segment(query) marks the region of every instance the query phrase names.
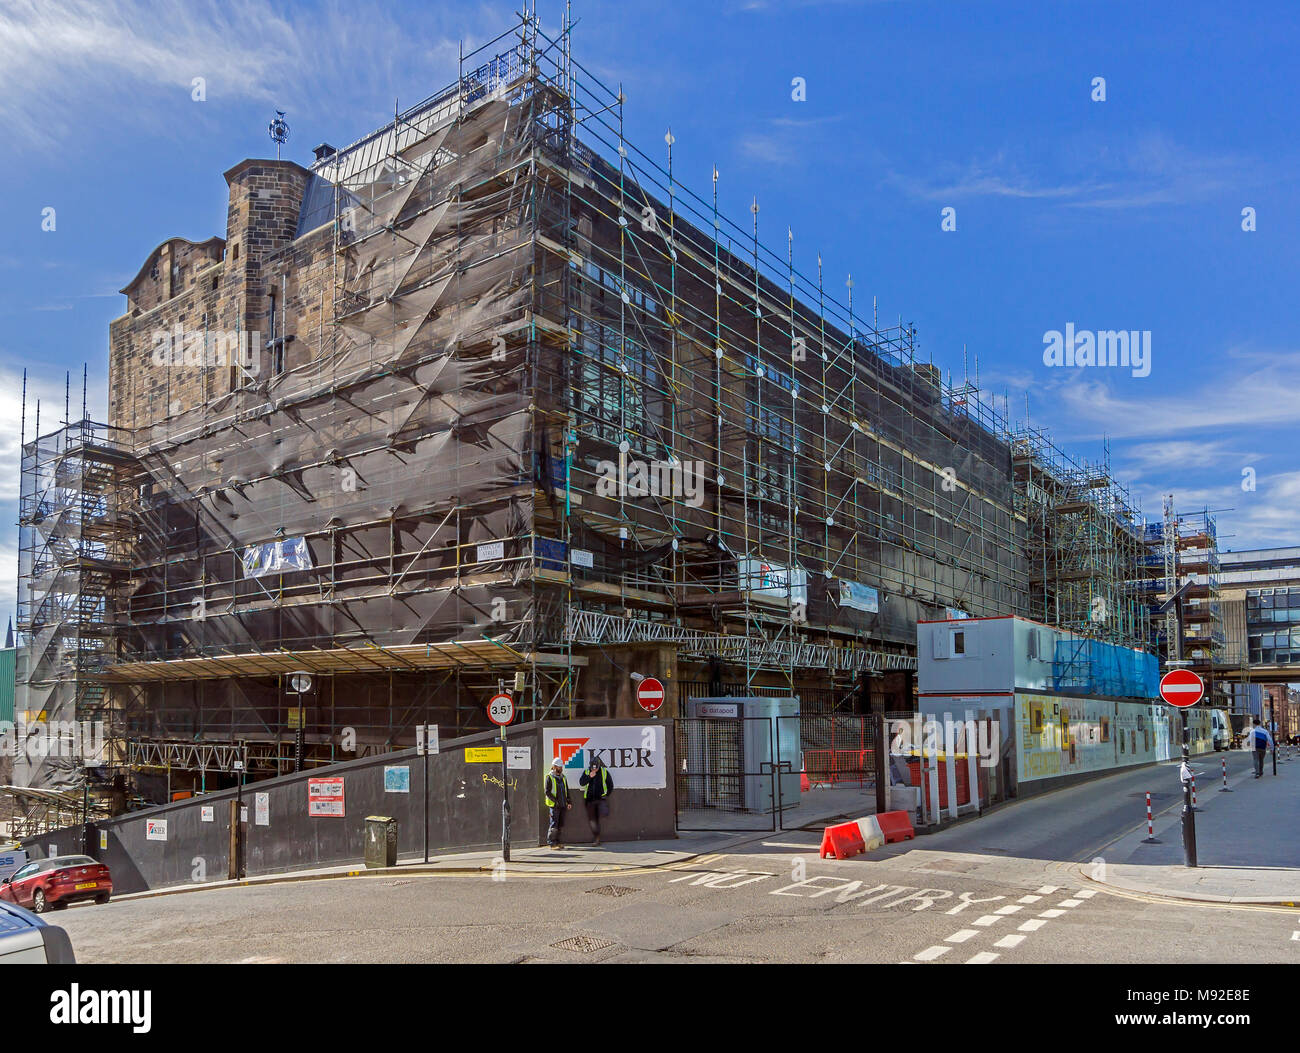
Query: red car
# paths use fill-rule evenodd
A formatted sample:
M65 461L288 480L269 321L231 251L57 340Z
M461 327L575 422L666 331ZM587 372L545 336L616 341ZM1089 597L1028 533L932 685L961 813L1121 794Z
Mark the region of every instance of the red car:
M14 902L39 914L52 908L61 909L73 902L92 899L97 903L108 903L112 893L112 880L107 866L87 856L59 856L27 863L0 884L0 900Z

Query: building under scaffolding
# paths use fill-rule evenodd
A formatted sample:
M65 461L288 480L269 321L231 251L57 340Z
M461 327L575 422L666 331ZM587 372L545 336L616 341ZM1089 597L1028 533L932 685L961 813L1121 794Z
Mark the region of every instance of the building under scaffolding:
M1136 502L1111 472L1108 447L1098 463L1079 462L1059 450L1042 430L1025 425L1010 434L1018 511L1026 518L1030 617L1085 637L1128 647L1146 648L1149 634L1149 611L1138 579L1147 553L1143 522Z
M1145 532L1146 553L1142 562L1143 575L1139 584L1147 596L1153 613L1148 647L1164 660L1181 659L1203 678L1212 704L1226 706L1226 687L1219 679L1227 658L1227 637L1220 588L1220 568L1216 517L1207 509L1189 513L1176 511L1173 495L1165 497L1162 520L1147 525ZM1177 609L1163 603L1170 595L1181 592ZM1162 616L1154 616L1160 606L1168 607Z
M456 83L343 150L321 144L313 165L247 159L230 170L226 239L164 241L125 290L129 310L111 326L109 426L80 422L24 445L20 711L68 720L106 719L111 762L149 792L228 784L231 759L242 757L255 776L413 743L417 723L461 731L487 726L482 707L501 682L522 674L521 717L628 715L635 671L668 684L667 716L688 696L737 690L798 693L806 709L910 709L918 618L1031 613L1066 625L1111 570L1122 527L1106 532L1095 488L1085 486L1073 520L1110 554L1084 578L1053 562L1066 587L1025 591L1026 520L1041 531L1040 490L1062 511L1072 480L1038 473L1026 491L1003 423L971 383L954 389L917 356L913 327L879 322L794 268L793 238L782 230L780 254L763 247L757 204L743 229L718 213L717 192L698 198L676 182L671 143L656 161L622 138L622 101L572 59L567 32L552 41L531 21L467 59ZM38 785L75 783L75 761L30 770ZM1108 639L1131 631L1120 596L1114 599ZM310 691L293 694L286 674L313 673ZM1038 545L1062 558L1069 539L1054 534Z

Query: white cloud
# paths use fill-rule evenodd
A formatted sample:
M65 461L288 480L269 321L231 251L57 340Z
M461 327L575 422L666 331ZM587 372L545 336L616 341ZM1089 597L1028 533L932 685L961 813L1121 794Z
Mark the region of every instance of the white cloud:
M1089 438L1107 435L1113 438L1157 436L1169 437L1227 428L1249 428L1300 423L1300 401L1292 394L1300 388L1300 353L1229 352L1217 361L1212 378L1196 389L1173 391L1160 379L1178 371L1177 363L1162 363L1159 345L1152 350L1153 372L1148 378L1128 378L1124 389L1136 394L1118 396L1107 381L1086 379L1088 373L1076 373L1054 389L1068 417L1097 429Z
M460 33L485 39L503 30L513 20L507 8L495 13L473 5L459 10L443 4L400 11L378 0L293 9L265 0L190 0L180 5L166 0L10 0L0 10L0 120L11 137L46 146L58 142L76 122L75 114L111 105L115 124L131 116L144 123L156 116L150 104L169 97L189 104L194 77L203 77L208 101L255 101L335 116L348 99L366 100L368 113L383 112L375 102L390 103L398 82L428 93L454 79Z
M1137 136L1116 149L1094 146L1057 161L1063 175L1055 179L1026 173L1020 163L1003 151L987 159L973 159L962 165L950 163L939 167L939 177L918 177L894 171L885 180L911 195L926 200L951 202L969 198L990 197L1053 201L1075 208L1112 210L1181 204L1205 200L1228 189L1243 190L1268 177L1269 170L1253 159L1195 153L1156 133ZM1074 178L1078 172L1090 173L1089 178Z

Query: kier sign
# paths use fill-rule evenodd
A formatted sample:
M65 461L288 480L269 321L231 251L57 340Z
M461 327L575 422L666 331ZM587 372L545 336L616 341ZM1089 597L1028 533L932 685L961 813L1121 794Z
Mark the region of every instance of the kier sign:
M661 681L652 677L647 677L639 683L636 694L638 703L642 709L648 712L655 712L662 706L664 699L664 687Z
M1200 701L1204 694L1204 684L1199 675L1187 669L1174 669L1164 674L1161 679L1159 689L1162 699L1170 705L1181 708L1191 707Z

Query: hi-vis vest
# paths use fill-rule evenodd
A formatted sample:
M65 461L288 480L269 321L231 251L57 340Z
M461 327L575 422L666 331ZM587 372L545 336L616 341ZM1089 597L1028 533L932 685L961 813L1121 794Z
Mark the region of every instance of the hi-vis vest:
M567 785L563 782L564 778L552 769L547 772L544 785L544 799L546 807L553 807L559 802L567 799Z
M610 791L610 777L606 768L602 766L599 770L599 783L590 778L584 789L584 800L599 800L609 795Z

